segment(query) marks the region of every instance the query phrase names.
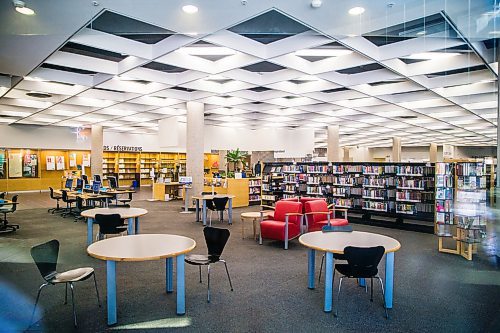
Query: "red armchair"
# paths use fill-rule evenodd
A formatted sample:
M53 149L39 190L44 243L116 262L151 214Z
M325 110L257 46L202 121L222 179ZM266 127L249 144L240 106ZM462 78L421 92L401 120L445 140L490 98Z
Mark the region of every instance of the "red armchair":
M305 202L305 215L307 226L307 232L317 231L321 231L322 227L329 223L333 226L343 226L348 224L347 209L336 209L333 204L327 205L326 200L319 199ZM337 210L344 213L344 218L336 218L335 214Z
M288 249L288 241L297 237L301 234L302 228L302 204L297 201L285 201L281 200L276 203L275 207L266 207L274 210L274 215L272 219L262 220L261 218L260 228L259 244L262 244L262 239L267 239L280 240L285 242L284 249Z

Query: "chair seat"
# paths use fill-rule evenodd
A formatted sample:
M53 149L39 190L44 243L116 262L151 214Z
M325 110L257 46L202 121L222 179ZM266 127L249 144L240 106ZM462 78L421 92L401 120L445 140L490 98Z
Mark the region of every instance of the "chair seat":
M316 231L321 231L323 226L325 226L328 224L328 220L324 220L324 221L315 222L308 230L309 232ZM336 218L334 219L330 219L330 222L331 226L345 226L349 224L348 220L340 218Z
M267 239L284 240L285 234L285 222L273 220L265 220L260 223L262 237ZM288 238L290 239L294 238L300 234L300 227L298 224L290 223L288 225Z
M218 258L214 256L205 255L193 254L194 255L189 255L185 257L185 262L186 262L193 265L207 265L218 261Z
M378 268L376 267L368 271L366 271L362 272L362 273L355 269L354 270L352 265L346 264L337 264L336 263L335 268L337 271L345 276L349 277L358 278L370 278L376 276L378 273Z
M94 271L94 269L90 267L81 267L83 268L79 268L60 273L57 273L54 278L49 282L54 283L63 283L80 281L90 276Z

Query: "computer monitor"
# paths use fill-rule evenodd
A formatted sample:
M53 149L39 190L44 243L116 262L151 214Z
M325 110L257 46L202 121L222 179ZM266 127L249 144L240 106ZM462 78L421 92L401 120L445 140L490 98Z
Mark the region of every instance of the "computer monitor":
M66 188L70 190L72 189L73 181L73 179L69 178L67 178L65 184L65 188Z
M89 184L88 178L87 175L82 175L81 177L84 183L84 186Z
M116 177L112 176L108 176L107 178L108 180L109 186L111 189L115 189L118 188L118 183Z
M82 190L83 186L83 180L79 178L77 178L76 181L76 188L74 189L78 190Z
M96 174L96 175L93 176L94 183L96 181L101 182L101 176Z
M99 194L100 189L101 185L102 184L98 181L94 181L92 185L92 192L95 194Z

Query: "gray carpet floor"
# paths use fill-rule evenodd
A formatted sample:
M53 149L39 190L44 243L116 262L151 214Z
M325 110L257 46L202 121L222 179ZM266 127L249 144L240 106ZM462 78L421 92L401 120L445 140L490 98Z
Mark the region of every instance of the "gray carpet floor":
M251 239L251 225L246 225L246 238L242 240L239 214L244 211L258 210L257 206L234 210L234 224L228 227L232 233L223 256L227 261L234 287L231 293L223 265L215 265L212 270L212 303L206 302L206 270L200 285L197 267L186 265L186 316L176 316L175 293L165 294L165 266L163 261L117 263L117 278L118 325L109 328L106 324L106 263L86 255L86 224L48 214L45 208L19 210L10 218L10 222L20 224L22 228L15 233L0 236L0 331L21 330L27 329L37 290L43 281L29 254L30 246L55 238L61 242L58 271L91 265L96 271L103 307L97 306L92 280L76 284L76 305L80 332L100 332L109 330L211 332L492 332L500 332L500 274L482 251L471 263L459 256L437 253L437 237L427 234L354 224L354 230L375 232L397 238L403 246L395 255L395 276L394 307L390 312L391 319L385 320L380 290L377 285L374 290L375 300L371 303L363 288L348 280L343 289L341 302L333 307L340 306L339 317L323 312L323 284L312 290L307 289L307 250L296 240L291 241L289 250L283 250L280 242L266 241L261 245ZM194 214L179 214L181 202L164 202L133 201L133 206L146 208L150 212L141 219L141 233L171 233L188 236L196 240L198 245L192 253L206 253L201 224L194 221ZM64 286L48 286L42 293L39 316L29 330L52 332L73 331L71 304L64 305ZM316 278L319 270L320 254L317 255ZM379 268L383 272L383 260Z

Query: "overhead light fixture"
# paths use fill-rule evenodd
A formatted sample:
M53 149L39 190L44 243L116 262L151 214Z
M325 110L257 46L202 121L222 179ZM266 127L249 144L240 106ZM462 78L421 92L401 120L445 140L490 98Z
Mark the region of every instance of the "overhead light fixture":
M365 9L362 7L354 7L350 9L349 9L348 13L351 15L357 16L355 15L360 15L365 12Z
M311 6L314 8L319 8L322 4L322 0L312 0L311 2Z
M15 7L15 10L19 13L30 16L35 15L35 11L32 9L28 7L26 7L25 2L20 0L14 0L13 3Z
M416 35L421 36L426 34L426 31L424 30L422 31L420 31L416 33Z
M315 49L306 49L295 51L294 55L298 56L327 57L336 57L350 54L353 52L352 51L345 49L335 49L321 48L317 48Z
M186 5L182 7L182 9L185 13L189 14L193 14L198 12L198 7L197 7L193 5Z
M185 54L201 56L206 55L206 56L213 55L232 55L236 54L236 51L226 47L181 47L178 51Z
M459 53L447 52L424 52L420 53L415 53L405 58L409 59L430 60L441 59L455 56L459 55Z

